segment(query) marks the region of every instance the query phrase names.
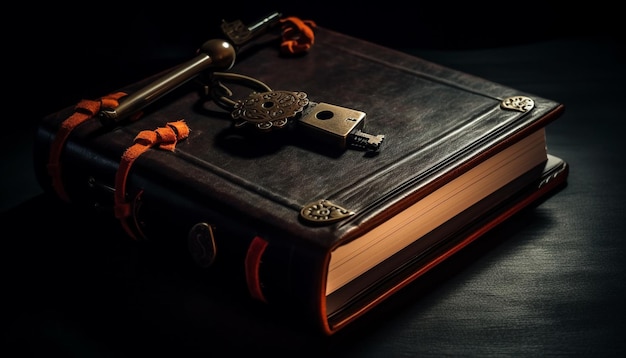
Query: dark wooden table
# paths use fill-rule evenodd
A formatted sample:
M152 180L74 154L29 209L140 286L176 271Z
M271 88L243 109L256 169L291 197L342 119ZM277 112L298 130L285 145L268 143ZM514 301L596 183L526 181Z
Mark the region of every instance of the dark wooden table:
M278 352L302 355L355 357L384 356L622 356L626 351L626 209L624 133L626 118L626 48L619 37L576 34L468 49L406 48L402 49L424 58L566 104L566 113L547 128L549 152L567 160L571 167L568 186L538 206L521 213L445 263L338 335L328 338L286 326L270 312L228 292L181 264L140 250L119 235L119 230L64 206L42 193L32 173L32 125L10 126L11 133L3 132L2 170L0 196L2 206L3 300L5 331L3 349L36 356L132 356L163 352L209 356L215 352L269 354ZM53 83L44 88L51 95L34 109L22 107L21 114L40 115L67 106L82 87L55 97ZM144 73L137 73L101 86L126 84Z

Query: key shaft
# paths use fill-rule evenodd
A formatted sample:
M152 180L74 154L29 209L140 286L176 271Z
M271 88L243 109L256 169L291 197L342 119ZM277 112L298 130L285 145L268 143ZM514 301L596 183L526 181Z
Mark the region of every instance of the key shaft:
M104 109L100 112L100 116L103 121L108 124L117 122L139 111L163 96L184 84L210 68L217 70L228 70L233 66L236 57L235 50L229 42L217 39L206 41L199 50L199 54L190 60L178 66L171 71L121 100L117 108L113 109Z

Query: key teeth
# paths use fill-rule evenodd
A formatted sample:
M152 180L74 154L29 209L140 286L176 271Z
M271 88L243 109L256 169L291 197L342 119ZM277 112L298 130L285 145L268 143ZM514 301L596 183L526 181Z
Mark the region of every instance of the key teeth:
M229 22L222 20L221 28L222 32L234 45L239 46L249 42L256 37L266 32L271 28L279 24L282 14L279 12L272 12L263 18L258 20L253 23L246 26L241 20L237 20Z
M365 151L370 152L378 152L384 140L385 135L373 135L367 134L361 131L362 130L357 130L355 133L351 134L348 142L351 148Z

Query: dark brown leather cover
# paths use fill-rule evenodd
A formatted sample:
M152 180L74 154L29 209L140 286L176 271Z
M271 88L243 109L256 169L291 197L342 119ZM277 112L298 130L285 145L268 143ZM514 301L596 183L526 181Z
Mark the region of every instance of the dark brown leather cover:
M233 128L229 115L203 94L201 86L194 81L169 94L147 109L139 120L122 122L117 128L106 128L95 118L75 129L66 143L62 157L63 182L72 202L110 215L115 174L122 155L140 131L161 128L168 122L184 119L190 129L189 137L179 142L173 152L156 149L145 152L133 165L128 180L128 193L141 193L141 203L136 208L136 220L150 240L186 250L188 232L194 224L204 222L215 225L217 248L216 260L212 268L224 270L233 281L245 281L244 260L248 247L254 237L261 237L268 242L258 274L268 302L318 322L325 333L331 333L367 309L376 299L372 299L335 323L327 321L323 285L329 252L335 247L359 236L501 149L546 125L562 113L564 107L559 103L431 63L415 57L322 28L317 28L315 46L304 56L283 57L274 42L260 44L241 56L230 71L259 79L275 90L304 91L312 101L329 103L366 112L365 132L386 135L379 155L371 156L355 150L340 152L328 151L323 144L285 133L251 137L241 136ZM36 172L43 189L52 190L46 168L50 146L61 122L72 113L73 108L66 108L43 119L37 132L35 156ZM298 218L302 206L324 198L356 213L352 216L333 225L308 225ZM534 100L536 108L526 113L499 109L503 98L524 94ZM245 97L251 90L236 88L235 96ZM121 89L130 93L143 84L137 83ZM379 299L393 291L378 292Z

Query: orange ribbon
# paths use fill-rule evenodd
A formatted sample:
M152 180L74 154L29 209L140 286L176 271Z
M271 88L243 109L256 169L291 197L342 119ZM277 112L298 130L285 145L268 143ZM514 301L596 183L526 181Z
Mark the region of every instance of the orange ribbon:
M61 169L61 155L65 144L71 132L78 126L96 115L102 107L107 108L116 108L119 104L118 100L127 94L123 92L117 92L103 97L98 100L81 100L75 107L75 112L62 122L51 145L47 169L52 181L52 186L60 198L69 202L69 197L63 185Z
M302 20L297 17L287 17L279 20L282 24L282 33L281 52L288 54L298 54L306 52L311 48L314 43L315 38L314 29L317 26L315 22L311 20Z
M120 219L123 228L132 238L136 239L143 234L135 222L135 227L138 235L135 232L131 227L129 218L133 217L133 208L131 203L126 200L126 184L128 175L132 165L139 156L147 151L151 148L158 145L159 148L164 150L173 151L178 141L182 140L188 137L190 130L183 120L167 123L167 126L159 128L153 131L146 130L141 132L135 137L134 144L127 149L122 156L120 164L116 173L115 186L115 205L114 210L116 218Z

